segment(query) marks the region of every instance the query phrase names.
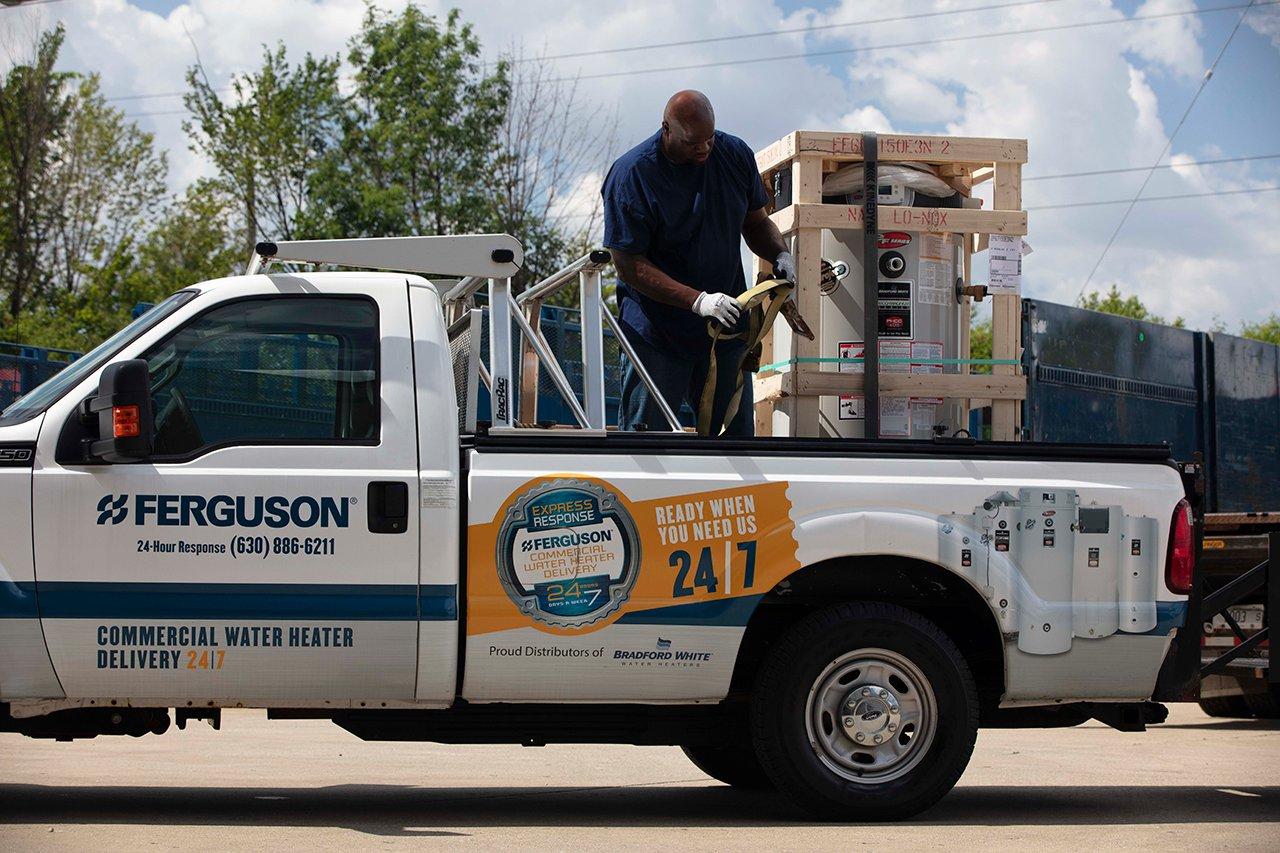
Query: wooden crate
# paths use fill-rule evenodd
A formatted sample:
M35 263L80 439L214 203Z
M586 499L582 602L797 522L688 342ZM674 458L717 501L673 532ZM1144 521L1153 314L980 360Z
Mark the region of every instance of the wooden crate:
M822 177L848 163L863 160L862 133L794 131L756 154L757 166L770 191L774 172L789 168L791 177L791 205L770 215L785 237L792 238L799 279L798 306L818 337L814 342L794 336L791 353L775 353L772 338L764 342L763 364L795 358L792 370L756 377L755 387L757 435L771 435L774 410L781 407L788 412L792 435L816 435L819 396L860 394L864 383L862 374L821 371L816 363L802 360L821 357L820 295L815 285L820 276L822 230L862 229L864 213L860 205L822 204ZM939 176L966 198L976 184L994 180L993 210L879 206L879 230L964 233L963 278L969 285L972 254L985 249L988 234L1026 235L1028 215L1021 205L1021 167L1027 160L1027 140L892 134L878 135L878 163L912 162L936 165ZM993 440L1015 440L1020 432L1020 401L1026 398L1026 379L1016 365L994 365L992 375L972 375L968 364L958 374L878 374L881 393L991 400ZM1000 294L993 297L993 360L1013 360L1020 357L1020 296ZM969 358L968 323L964 325L961 358ZM756 275L765 267L756 258ZM967 317L969 301L966 296L963 309Z

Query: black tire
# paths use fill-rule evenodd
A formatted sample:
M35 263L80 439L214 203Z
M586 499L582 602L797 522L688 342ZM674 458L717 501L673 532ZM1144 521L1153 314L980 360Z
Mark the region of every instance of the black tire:
M1207 698L1200 698L1198 704L1205 713L1213 717L1242 718L1251 718L1254 714L1243 695L1232 695Z
M748 732L743 732L741 740L731 745L708 745L704 744L686 745L681 747L685 754L694 765L705 774L732 787L744 790L762 791L773 790L774 786L758 759Z
M759 760L779 790L802 809L822 819L880 821L906 818L927 809L950 791L966 768L974 746L979 721L977 691L969 667L954 643L935 625L918 614L895 605L876 603L841 604L811 615L787 631L763 662L753 693L752 726ZM870 756L852 742L862 726L887 725L895 718L903 728L880 745L867 749L886 756L886 770L870 773L852 764ZM878 708L862 705L863 685L875 671L885 672L881 658L909 675ZM836 721L822 711L823 700L849 687L854 693L845 706L858 708ZM934 710L930 724L922 711L920 727L912 731L908 716L892 717L892 708L906 709L908 701ZM842 735L853 749L841 759L835 747ZM893 758L891 750L906 749L902 757ZM821 743L834 743L829 752ZM818 726L807 725L812 715Z
M1245 693L1244 698L1248 708L1252 714L1260 719L1280 719L1280 688L1265 683L1261 691Z

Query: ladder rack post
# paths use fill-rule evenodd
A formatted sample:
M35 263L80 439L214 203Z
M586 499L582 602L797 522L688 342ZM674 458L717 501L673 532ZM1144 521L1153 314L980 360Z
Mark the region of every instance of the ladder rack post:
M489 331L490 371L492 383L492 418L494 427L510 428L514 426L514 415L511 398L512 380L511 321L510 279L489 279Z
M585 270L579 274L581 339L583 374L584 407L589 427L593 429L605 429L604 368L601 280L601 272L599 268Z

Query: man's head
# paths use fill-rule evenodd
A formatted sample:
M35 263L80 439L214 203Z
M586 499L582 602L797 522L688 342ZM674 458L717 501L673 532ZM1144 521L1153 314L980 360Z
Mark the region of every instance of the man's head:
M683 90L672 96L664 109L662 125L664 150L668 159L679 165L705 163L710 154L714 141L715 122L714 113L709 99L703 93L693 90Z

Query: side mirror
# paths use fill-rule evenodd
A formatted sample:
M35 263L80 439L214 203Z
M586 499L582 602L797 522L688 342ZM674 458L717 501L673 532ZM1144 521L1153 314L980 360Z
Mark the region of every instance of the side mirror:
M145 360L135 359L112 364L106 367L101 375L97 396L88 401L88 413L97 415L99 440L88 442L89 456L109 462L124 462L140 460L149 456L153 449L153 416L148 365Z

